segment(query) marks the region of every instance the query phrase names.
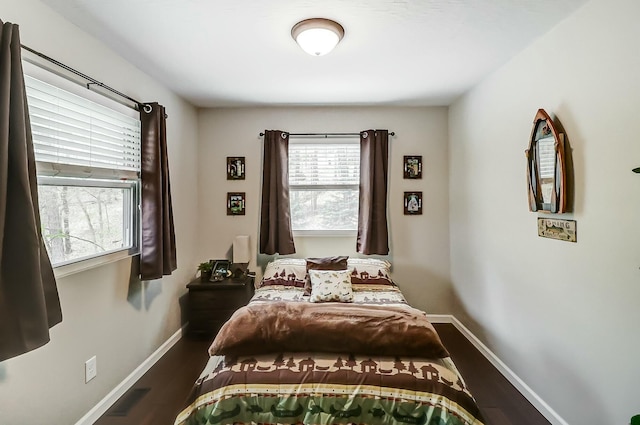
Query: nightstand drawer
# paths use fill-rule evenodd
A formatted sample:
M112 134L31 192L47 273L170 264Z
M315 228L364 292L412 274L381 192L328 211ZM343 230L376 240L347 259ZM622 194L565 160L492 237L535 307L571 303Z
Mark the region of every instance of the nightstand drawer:
M190 309L208 309L231 308L236 309L244 305L249 301L250 297L243 288L238 289L226 289L206 290L192 291L189 296Z

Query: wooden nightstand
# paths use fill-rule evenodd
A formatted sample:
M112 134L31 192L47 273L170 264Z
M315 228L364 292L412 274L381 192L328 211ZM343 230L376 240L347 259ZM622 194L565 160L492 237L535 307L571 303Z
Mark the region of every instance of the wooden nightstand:
M227 279L217 282L201 282L199 278L186 285L189 290L188 299L188 315L189 324L188 331L190 335L207 337L215 336L220 328L237 309L247 304L254 292L254 277L247 277L243 279Z

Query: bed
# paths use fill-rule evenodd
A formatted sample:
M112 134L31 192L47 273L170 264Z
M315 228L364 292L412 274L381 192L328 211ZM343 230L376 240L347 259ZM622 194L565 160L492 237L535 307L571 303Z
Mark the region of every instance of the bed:
M478 407L433 327L422 312L409 306L400 289L389 276L390 264L385 260L332 257L320 259L280 259L269 263L252 299L247 306L239 309L221 329L209 349L211 356L175 421L175 425L262 424L296 424L439 425L484 425Z

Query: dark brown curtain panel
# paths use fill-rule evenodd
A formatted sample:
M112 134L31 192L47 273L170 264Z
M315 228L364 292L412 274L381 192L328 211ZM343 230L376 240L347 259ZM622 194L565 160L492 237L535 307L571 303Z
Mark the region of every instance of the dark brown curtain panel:
M142 217L140 267L140 275L142 280L160 279L164 275L170 275L177 267L176 249L167 152L166 133L166 121L165 108L157 103L149 103L140 111L141 123L141 180L142 184L141 195L141 211Z
M35 162L21 60L21 51L18 26L0 21L2 28L0 43L0 361L28 352L45 344L50 340L49 329L62 320L61 308L53 270L41 235Z
M264 137L264 154L262 192L260 236L260 253L272 255L277 253L284 255L295 253L291 222L288 174L288 154L289 134L278 130L266 130Z
M388 169L388 130L368 130L360 133L360 179L357 245L357 252L368 255L376 254L385 255L389 253L387 218L387 191Z

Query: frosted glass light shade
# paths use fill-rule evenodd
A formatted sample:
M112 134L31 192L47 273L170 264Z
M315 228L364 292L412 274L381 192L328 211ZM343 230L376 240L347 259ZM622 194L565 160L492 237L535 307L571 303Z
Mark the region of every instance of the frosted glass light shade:
M341 25L334 21L322 18L312 18L297 23L292 29L292 36L304 51L314 56L321 56L331 52L344 36L344 29Z

